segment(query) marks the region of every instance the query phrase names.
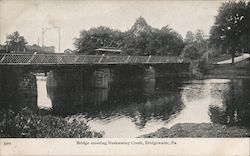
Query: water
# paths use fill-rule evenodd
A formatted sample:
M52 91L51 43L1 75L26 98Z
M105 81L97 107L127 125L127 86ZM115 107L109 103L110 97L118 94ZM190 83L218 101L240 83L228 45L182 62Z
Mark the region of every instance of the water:
M245 121L249 121L249 105L250 99L246 97L249 92L249 80L210 79L202 80L176 80L163 78L156 81L156 84L145 83L139 81L131 84L126 83L119 83L107 89L87 89L77 86L55 86L51 87L47 86L48 92L48 96L45 95L44 89L38 90L38 97L44 98L48 102L38 103L38 107L51 107L54 114L64 116L71 120L75 119L85 121L92 129L103 133L105 137L135 137L155 131L161 127L165 127L169 128L174 125L180 123L211 123L211 122L223 124L237 124L245 126L249 126L248 122L239 122L240 118L238 114L241 114ZM45 88L46 84L37 79L38 88ZM241 108L246 108L247 113Z
M130 138L153 132L162 127L169 128L178 123L217 123L232 126L236 125L250 128L250 79L216 79L194 80L187 80L172 78L143 79L130 77L124 77L124 79L113 80L107 88L89 88L78 75L71 74L65 77L59 75L60 81L56 81L50 74L47 76L40 75L34 76L28 76L21 84L22 88L21 92L12 85L14 89L9 89L8 92L15 91L9 98L5 92L0 92L5 97L2 101L8 102L16 105L18 103L26 104L30 107L35 106L41 109L48 109L52 115L60 116L72 120L78 120L85 121L92 129L103 133L105 137L119 137ZM3 83L2 90L5 86Z

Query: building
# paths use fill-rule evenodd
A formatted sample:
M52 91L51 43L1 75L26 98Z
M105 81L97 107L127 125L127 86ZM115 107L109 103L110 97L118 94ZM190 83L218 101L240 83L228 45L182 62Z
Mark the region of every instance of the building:
M64 53L67 54L74 54L75 52L75 51L68 48L64 50Z
M53 46L47 46L49 47L45 46L41 47L39 45L33 44L32 46L30 45L26 45L26 51L28 52L32 52L32 53L36 52L41 53L55 53L55 47Z
M109 55L122 55L125 53L121 50L113 47L103 47L101 48L95 49L95 54L98 55L104 55L102 54Z

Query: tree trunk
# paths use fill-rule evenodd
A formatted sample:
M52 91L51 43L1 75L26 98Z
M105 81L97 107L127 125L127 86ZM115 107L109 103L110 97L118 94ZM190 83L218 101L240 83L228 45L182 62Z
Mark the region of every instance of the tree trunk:
M235 52L236 51L232 51L232 55L231 53L232 59L232 65L234 65Z

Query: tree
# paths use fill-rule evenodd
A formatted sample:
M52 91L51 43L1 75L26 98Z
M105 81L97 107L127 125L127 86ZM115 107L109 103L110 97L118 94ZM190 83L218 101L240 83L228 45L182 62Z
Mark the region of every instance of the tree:
M201 57L201 53L199 53L199 51L194 45L190 44L188 45L186 45L183 51L184 55L185 58L196 59L200 58Z
M25 51L25 46L27 43L24 37L22 35L21 37L18 31L15 31L15 32L7 36L7 38L9 42L7 43L8 45L9 51Z
M180 54L184 46L183 40L180 34L179 34L172 29L168 26L163 26L160 30L152 27L148 25L145 19L141 17L139 17L129 31L125 32L126 36L125 39L125 45L124 49L131 55L176 55L176 56Z
M242 47L242 51L245 52L249 52L250 48L250 35L242 35L240 38L240 47Z
M96 49L102 47L115 47L119 48L123 46L123 39L122 32L108 28L109 27L99 26L101 27L93 28L92 28L89 30L88 31L84 30L80 32L80 37L75 39L74 45L76 46L77 50L81 53L90 54Z
M176 56L180 55L180 54L184 47L184 44L183 39L180 34L179 34L168 26L165 26L161 28L162 29L156 32L158 37L158 41L160 44L160 48L159 46L158 51L160 50L161 51L161 55L169 55Z
M188 43L186 44L194 42L194 35L192 31L188 31L186 34L185 41L185 43Z
M148 25L146 21L143 17L139 17L135 22L133 26L128 31L124 32L119 32L121 31L111 29L107 27L102 26L97 28L92 28L88 31L84 30L80 32L80 37L75 39L75 45L78 51L82 53L89 54L94 51L94 49L101 47L114 47L122 49L125 52L130 55L175 55L179 55L183 49L184 45L183 39L180 34L179 34L168 26L163 26L160 30L152 27Z
M146 47L150 44L150 41L152 30L151 26L148 25L146 21L143 17L140 17L136 19L136 21L133 26L129 30L125 32L125 36L124 41L125 39L125 45L123 49L130 55L150 55L150 51L147 51L150 49Z
M198 59L202 57L208 50L208 41L205 37L205 34L203 30L199 29L195 31L195 33L191 32L193 31L188 31L185 40L185 46L183 52L184 57L187 57L193 59Z
M140 17L136 19L136 21L129 31L131 33L135 36L138 36L144 33L148 33L152 32L152 28L151 26L147 24L146 20L142 17Z
M227 2L223 3L219 9L219 13L216 17L215 22L210 31L210 42L212 46L219 47L221 46L230 51L232 58L232 64L234 63L234 59L236 51L240 49L244 48L244 42L246 42L246 36L244 40L242 37L244 35L249 36L250 34L250 2L242 1L229 1L231 2Z

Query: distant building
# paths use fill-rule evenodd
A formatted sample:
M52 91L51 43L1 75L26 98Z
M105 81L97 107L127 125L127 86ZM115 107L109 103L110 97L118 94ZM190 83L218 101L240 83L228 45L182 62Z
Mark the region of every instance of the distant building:
M0 53L6 53L6 48L5 50L6 46L2 45L0 45Z
M75 53L75 51L68 48L65 50L64 49L64 53L67 54L71 54Z
M55 53L55 47L53 46L46 47L44 46L42 47L41 48L41 52L50 53Z
M122 50L112 47L103 47L101 48L95 49L95 54L98 55L104 55L102 54L109 55L123 55L124 54Z
M46 46L41 47L35 44L31 46L30 45L26 45L26 50L27 52L31 52L46 53L55 53L55 47L53 46L46 47Z

